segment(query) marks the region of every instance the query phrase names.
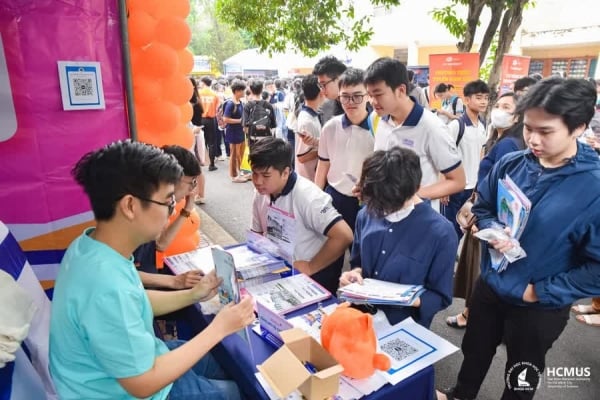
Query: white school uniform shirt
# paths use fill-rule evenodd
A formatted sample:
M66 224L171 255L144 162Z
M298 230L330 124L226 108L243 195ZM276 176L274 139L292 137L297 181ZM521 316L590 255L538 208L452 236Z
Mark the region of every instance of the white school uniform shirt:
M463 118L461 117L465 123L465 128L463 136L458 146L458 151L462 161L466 177L466 184L465 189L469 190L475 188L477 181L482 149L486 142L486 129L484 125L480 120L475 127L469 117ZM450 135L455 144L458 137L459 129L459 120L453 120L448 125Z
M327 239L327 234L330 228L343 218L333 206L331 196L323 191L312 182L292 172L280 196L274 199L269 195L262 195L255 192L253 204L252 230L265 234L267 230L267 216L269 205L295 217L295 223L293 261L300 260L310 261L319 251Z
M304 143L298 133L303 132L316 138L320 138L321 129L321 125L318 113L314 110L304 105L303 105L297 117L297 130L295 130L297 135L295 143L295 170L302 176L312 181L314 181L318 158L304 163L299 163L297 156L302 155L314 150L314 148Z
M369 125L369 116L358 125L353 125L345 114L333 118L326 123L322 130L318 150L319 159L331 163L327 176L328 183L337 191L347 196L352 196L352 189L356 184L348 175L352 175L355 179L360 179L363 161L374 152L374 145L375 141Z

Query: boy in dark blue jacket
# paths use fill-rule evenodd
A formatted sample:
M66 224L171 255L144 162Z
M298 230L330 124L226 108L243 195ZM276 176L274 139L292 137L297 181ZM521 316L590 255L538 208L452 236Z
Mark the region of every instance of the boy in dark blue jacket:
M532 202L530 215L519 242L527 257L514 262L501 274L491 268L490 247L504 253L513 247L513 242L500 240L483 244L481 274L472 296L467 328L462 345L464 360L459 373L456 387L447 394L448 399L475 399L498 346L503 338L507 348L506 383L502 399L531 399L540 381L545 365L545 355L565 327L569 317L569 306L576 300L600 295L600 167L598 156L590 147L577 141L593 117L596 98L595 88L586 80L549 78L532 87L518 105L517 113L524 113L524 139L529 149L505 155L493 168L487 178L478 184L479 199L473 208L479 230L499 222L497 212L498 181L508 175Z

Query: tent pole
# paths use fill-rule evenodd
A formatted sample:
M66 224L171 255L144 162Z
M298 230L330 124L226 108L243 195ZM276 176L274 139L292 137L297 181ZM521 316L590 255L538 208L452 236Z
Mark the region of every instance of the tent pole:
M119 20L120 24L122 41L121 42L123 69L123 75L125 84L126 108L129 130L131 139L135 141L138 140L134 102L134 98L132 78L131 63L128 33L127 19L128 17L126 4L126 0L119 0Z

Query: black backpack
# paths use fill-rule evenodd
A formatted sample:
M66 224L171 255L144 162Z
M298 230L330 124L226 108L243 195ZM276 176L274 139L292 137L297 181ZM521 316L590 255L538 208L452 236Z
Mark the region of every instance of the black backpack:
M275 118L273 114L273 110L271 106L267 101L260 100L258 101L253 101L248 103L247 108L248 106L247 118L244 123L244 126L248 128L248 136L253 137L271 136L271 128L275 128Z
M456 146L458 147L463 137L465 132L466 122L465 122L468 117L468 116L465 111L465 113L457 120L459 124L459 130L456 141ZM486 124L484 119L480 116L478 116L479 121L483 124L484 127L486 127Z

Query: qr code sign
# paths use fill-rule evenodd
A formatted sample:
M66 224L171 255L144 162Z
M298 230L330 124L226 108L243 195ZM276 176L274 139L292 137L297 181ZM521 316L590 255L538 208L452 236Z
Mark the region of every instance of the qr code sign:
M73 78L73 84L75 91L75 96L94 96L93 81L91 78Z
M381 347L381 350L391 356L395 361L401 361L410 356L416 353L418 350L412 346L401 339L397 338L384 343Z

